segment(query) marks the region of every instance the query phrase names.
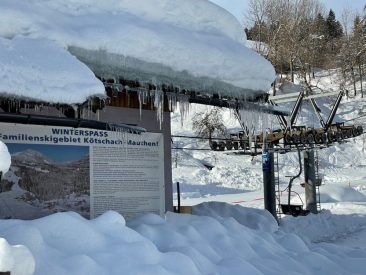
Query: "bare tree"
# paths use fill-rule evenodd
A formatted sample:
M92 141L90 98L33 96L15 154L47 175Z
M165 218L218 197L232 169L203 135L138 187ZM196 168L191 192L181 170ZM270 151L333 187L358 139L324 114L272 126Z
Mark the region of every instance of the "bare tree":
M342 73L343 82L346 84L351 84L353 87L353 93L355 97L357 94L357 88L356 83L359 82L361 95L363 98L363 85L364 65L366 61L366 31L365 16L361 19L360 15L352 15L347 11L345 11L343 17L344 20L343 25L351 25L351 22L353 22L353 27L352 31L347 30L346 35L342 38L341 50L337 58L338 64L341 69Z
M295 70L305 72L309 75L309 71L312 67L316 59L313 48L317 37L313 35L315 32L313 23L317 17L322 11L322 7L317 0L261 0L259 1L250 1L248 16L253 21L260 20L261 30L256 37L263 40L267 45L267 51L266 56L281 74L284 71L289 71L291 76L291 80L294 81ZM307 77L306 73L301 76Z
M266 45L262 43L267 40L268 31L265 23L266 21L267 0L250 0L249 2L247 14L245 16L245 20L248 26L252 26L250 35L251 35L253 40L257 42L254 47L257 52L265 56L266 54Z
M193 125L193 129L197 135L201 137L208 138L211 143L211 141L212 137L213 139L215 133L221 135L226 136L227 134L227 129L224 124L222 120L221 108L214 107L216 108L214 108L207 112L203 112L196 114L196 116L192 119Z

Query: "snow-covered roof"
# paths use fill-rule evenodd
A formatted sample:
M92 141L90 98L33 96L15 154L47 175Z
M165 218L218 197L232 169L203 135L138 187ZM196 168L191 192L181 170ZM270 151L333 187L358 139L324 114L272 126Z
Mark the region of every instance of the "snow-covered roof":
M141 81L170 84L186 89L193 89L243 97L266 92L276 75L271 64L245 46L245 36L239 23L233 16L220 7L206 0L108 0L104 1L94 0L1 0L0 5L0 36L11 39L20 36L36 39L47 39L70 51L99 74L122 76L127 72L127 76Z
M104 86L93 74L87 66L80 62L66 50L60 47L50 40L40 39L33 39L21 37L17 37L11 40L0 38L0 93L12 97L26 97L30 99L36 99L52 103L62 103L69 104L83 102L90 96L100 93L104 94Z

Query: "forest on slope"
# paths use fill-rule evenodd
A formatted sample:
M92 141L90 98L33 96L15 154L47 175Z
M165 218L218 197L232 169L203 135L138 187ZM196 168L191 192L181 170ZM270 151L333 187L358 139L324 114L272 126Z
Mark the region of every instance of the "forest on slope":
M354 12L344 9L339 20L332 9L326 11L319 0L298 0L294 1L280 0L276 1L268 0L250 0L246 18L248 27L244 28L248 39L259 42L254 44L255 50L268 59L275 67L277 72L282 76L286 74L292 83L295 79L295 73L305 86L308 93L313 93L318 87L312 83L311 79L315 78L315 74L318 69L339 69L339 88L346 90L348 95L355 96L359 91L363 97L365 88L362 84L365 72L366 54L366 2L363 11ZM356 87L357 82L361 83L360 88Z

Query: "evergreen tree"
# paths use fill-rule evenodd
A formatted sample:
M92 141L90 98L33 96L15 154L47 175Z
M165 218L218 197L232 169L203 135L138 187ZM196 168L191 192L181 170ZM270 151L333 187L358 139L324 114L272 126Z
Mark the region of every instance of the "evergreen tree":
M335 14L333 10L331 8L328 15L328 16L326 20L326 27L327 35L328 39L333 39L341 37L343 34L343 30L342 26L340 22L336 20Z
M316 32L316 36L317 35L320 37L326 36L327 30L326 25L326 21L321 13L318 13L318 14L315 20L314 24L314 28Z
M246 33L247 40L252 40L251 34L248 28L247 27L244 29L245 35Z
M267 42L267 35L268 29L265 23L264 22L256 21L253 27L245 31L249 40L251 40L261 42Z
M311 48L313 59L311 64L315 67L323 67L326 61L326 49L327 51L326 42L327 34L326 21L321 13L318 13L315 19L314 20L313 25L312 38L313 44Z

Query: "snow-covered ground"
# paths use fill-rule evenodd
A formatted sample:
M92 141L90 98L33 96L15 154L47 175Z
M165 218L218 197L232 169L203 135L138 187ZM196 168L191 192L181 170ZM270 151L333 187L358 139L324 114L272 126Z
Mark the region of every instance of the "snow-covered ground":
M362 274L366 273L366 180L365 139L361 137L319 151L320 166L323 182L321 189L321 203L323 210L320 214L303 217L282 217L279 224L263 207L261 158L253 158L230 152L194 151L188 149L209 147L207 143L188 139L174 139L174 145L186 150L173 149L173 181L181 183L182 205L193 205L193 216L168 213L163 217L151 214L126 222L120 214L110 211L93 220L89 220L73 212L58 213L30 221L9 219L0 220L0 271L11 271L13 275L116 274ZM31 70L30 77L37 71L41 77L35 79L41 88L47 86L44 82L53 77L48 65L33 62L46 60L27 59L33 49L49 52L63 60L64 78L71 79L66 65L76 65L66 49L72 47L118 54L124 62L129 57L172 68L174 72L188 72L196 77L212 77L254 91L268 89L274 77L272 66L243 46L243 41L239 37L240 25L218 7L203 0L174 1L160 0L121 1L111 0L104 2L93 0L54 1L38 0L24 1L3 0L1 4L0 45L4 55L0 55L0 76L4 82L19 69ZM336 119L340 121L353 119L358 124L365 125L364 110L365 100L359 97L344 100ZM193 106L182 127L180 113L172 114L172 134L193 136L191 118L208 107ZM285 189L288 180L283 176L296 174L298 167L297 154L291 153L279 157L281 185ZM273 119L249 111L242 114L252 126L276 127ZM334 72L319 72L316 80L319 87L337 91L337 82ZM316 124L316 118L305 103L297 123ZM233 115L227 110L222 113L225 123L231 129L240 128ZM6 149L0 147L0 152L5 159L1 160L1 170L6 172L9 160ZM293 188L304 201L304 192L298 179ZM328 112L333 100L326 98L318 102ZM40 99L45 97L23 89L22 95ZM65 102L62 90L59 96L44 99L48 101ZM15 71L8 72L13 61L17 61ZM9 86L0 92L14 94ZM301 203L299 197L293 196L292 202ZM87 79L96 81L86 69ZM14 192L22 192L18 185L14 185ZM18 66L24 63L30 68ZM92 86L101 86L93 81ZM59 83L64 91L65 84ZM21 59L13 60L14 55ZM87 83L86 90L91 90ZM210 171L207 164L213 167Z
M318 151L320 167L320 173L323 179L323 184L320 188L322 212L318 215L312 215L296 218L283 216L280 222L280 231L288 233L294 233L309 244L326 243L351 248L366 248L366 174L365 163L366 159L365 136L361 135L344 143L325 148ZM189 150L193 148L205 149L209 148L207 141L201 141L179 138L174 138L174 147L187 148L183 150L173 150L173 182L180 182L182 205L195 205L202 202L217 201L226 202L231 204L264 209L262 182L262 165L260 156L252 158L249 156L239 155L232 151L218 152ZM366 126L365 107L366 100L359 94L354 98L344 98L335 118L336 123L349 120L349 124ZM280 185L282 189L286 188L289 180L286 176L295 175L298 170L298 160L297 153L289 153L285 155L279 154ZM194 135L192 128L191 119L208 107L193 107L184 123L184 128L180 124L180 114L176 113L172 115L173 124L172 128L173 134L190 136ZM329 91L339 91L339 80L335 71L319 71L314 82L319 88ZM319 127L319 123L309 103L304 103L301 109L297 124ZM299 204L305 201L304 190L300 185L304 180L302 175L299 180L295 180L293 190L299 194L300 198L294 194L291 199L292 203ZM323 111L322 115L326 119L335 100L336 96L316 100ZM239 127L230 111L223 109L222 114L228 128L236 129ZM266 125L271 125L272 129L276 129L276 121L269 121ZM291 103L286 103L283 108L292 109ZM302 88L297 84L291 86L292 90ZM212 170L206 169L207 162L213 166ZM287 195L285 191L280 199L287 200Z
M87 220L74 212L58 213L34 221L0 220L0 235L8 241L1 239L0 270L12 270L12 274L31 274L34 268L36 274L107 274L235 274L364 274L366 256L365 239L365 214L336 215L327 210L318 215L312 215L305 217L284 219L278 228L277 223L269 213L263 210L216 202L199 204L193 208L193 215L168 213L164 218L152 214L143 216L127 223L121 215L112 211L106 213L94 220ZM341 208L352 212L358 209L352 204ZM21 244L12 248L7 242L12 245ZM364 213L365 209L359 210Z
M193 215L168 213L163 217L151 214L126 222L120 214L110 211L94 220L88 220L73 212L58 213L33 221L13 220L0 220L1 251L0 270L12 270L12 274L44 274L238 274L365 274L366 260L366 176L363 143L363 135L350 142L319 150L320 168L324 183L321 187L321 214L302 217L282 217L278 225L272 216L263 209L263 199L261 161L258 157L253 158L228 152L173 150L173 166L174 180L181 183L182 205L193 205ZM175 134L193 135L190 117L208 107L192 106L182 128L180 114L174 112L172 128ZM281 186L287 186L285 175L294 175L297 171L297 156L293 153L279 156L281 179ZM338 120L358 117L364 101L358 97L356 100L345 100L340 109ZM207 148L208 144L186 139L178 139L180 148ZM227 111L222 114L229 128L238 128L232 114ZM310 109L304 106L301 112L300 122L311 119ZM294 190L304 199L304 192L299 179L295 181ZM330 99L321 101L321 106L329 106ZM291 202L300 203L300 199L295 195ZM211 171L206 168L207 163L215 167Z

